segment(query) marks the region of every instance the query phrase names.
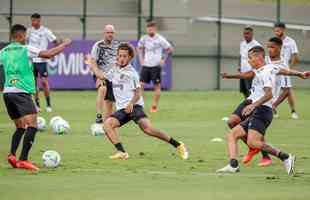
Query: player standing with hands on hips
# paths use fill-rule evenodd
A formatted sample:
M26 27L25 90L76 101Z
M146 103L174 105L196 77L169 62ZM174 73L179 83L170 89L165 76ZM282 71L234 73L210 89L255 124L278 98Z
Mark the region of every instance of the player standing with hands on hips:
M172 48L170 43L162 36L157 32L156 22L149 22L146 29L147 35L142 36L138 43L138 52L140 63L142 67L140 77L141 86L143 92L144 90L145 83L149 83L152 81L154 85L154 90L155 94L154 96L152 105L149 112L157 112L158 104L160 99L161 87L161 74L162 66L164 65L167 58L170 53L172 53Z

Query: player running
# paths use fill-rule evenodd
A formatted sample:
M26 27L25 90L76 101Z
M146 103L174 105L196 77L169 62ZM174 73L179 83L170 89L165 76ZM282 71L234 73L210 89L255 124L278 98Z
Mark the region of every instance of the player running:
M115 29L113 25L109 24L104 27L104 38L93 45L91 52L91 56L95 59L100 70L107 72L115 65L116 61L117 49L120 41L115 40L114 37ZM96 107L96 123L103 123L104 119L105 119L112 114L113 110L113 102L115 102L113 93L112 84L109 80L100 80L94 76L96 83L97 92ZM102 115L104 106L105 108L105 115L103 119Z
M138 52L140 63L142 67L140 74L140 78L142 93L144 92L145 83L149 83L152 81L154 85L154 93L155 93L150 111L151 113L157 112L159 100L160 100L161 86L161 71L164 64L169 54L172 53L172 48L170 43L161 35L157 31L156 22L149 22L146 29L147 35L142 36L138 43Z
M259 42L254 39L254 31L252 27L245 27L243 31L243 35L244 39L240 44L240 65L238 71L242 73L245 72L251 71L253 69L252 68L248 62L248 50L255 46L261 46ZM250 95L250 91L252 82L252 79L240 79L240 91L244 96L246 98Z
M287 26L283 23L279 22L274 25L274 33L276 37L280 38L283 42L282 48L281 51L281 58L283 61L286 68L293 68L299 61L298 53L298 49L295 40L294 40L290 37L285 35L286 27ZM279 117L278 116L276 109L281 102L283 102L287 97L289 105L291 109L291 115L292 119L298 119L299 117L295 109L295 101L292 92L292 85L291 78L287 76L282 76L281 84L282 90L283 91L279 97L274 104L274 107L275 117Z
M228 165L221 169L217 170L217 172L225 172L234 173L239 172L240 168L237 158L237 142L239 139L246 138L247 143L252 149L263 150L274 156L278 157L283 162L288 174L290 175L294 174L294 168L295 156L286 153L267 144L264 137L266 130L272 121L273 115L272 109L273 95L275 93L276 85L276 76L281 70L279 67L273 64L265 64L265 53L263 47L257 46L249 50L249 62L254 70L255 76L253 80L252 91L248 99L251 100L242 110L242 116L246 117L242 122L234 127L228 135L228 146L230 161ZM235 78L238 76L228 76L226 73L225 77ZM299 73L298 74L306 75L306 73Z
M116 107L117 111L112 114L104 123L104 128L107 136L111 142L115 147L117 151L114 155L110 156L111 159L119 159L124 160L129 158L129 154L125 150L123 146L120 142L117 135L116 129L124 125L132 120L137 124L144 133L150 136L155 137L172 145L177 149L182 159L187 160L189 155L186 146L181 142L177 141L160 130L157 129L152 126L150 121L143 110L144 103L141 92L141 86L139 82L139 76L133 67L130 62L134 56L134 50L128 43L123 43L118 47L117 56L117 67L106 73L98 69L95 60L90 58L86 62L86 64L90 65L90 68L97 77L103 80L107 79L112 82L116 103Z
M65 40L58 46L48 50L41 50L35 47L29 45L25 45L26 41L26 27L19 24L15 24L10 31L12 42L0 51L0 61L3 65L5 76L4 94L3 96L8 114L15 124L16 129L12 137L10 154L8 156L8 161L13 168L27 169L28 170L37 171L40 169L28 160L28 155L34 141L37 130L37 112L31 96L35 91L35 80L33 72L33 65L31 60L38 57L47 59L51 58L64 50L71 42L70 40ZM16 158L16 152L23 136L24 136L22 149L18 162Z
M305 79L307 72L301 72L294 70L289 70L284 66L282 60L281 62L280 54L282 46L282 40L278 38L274 37L269 39L267 46L269 54L266 58L266 62L269 64L274 64L276 67L273 72L278 72L276 77L276 86L275 91L273 95L273 102L277 97L281 88L281 81L282 75L277 75L282 74L290 76L297 76L301 78ZM240 104L230 117L228 121L228 125L231 129L237 125L242 121L246 119L246 117L242 115L242 111L246 106L250 104L252 100L248 98ZM252 79L255 75L254 71L251 71L234 75L223 74L223 78L237 78ZM244 157L241 162L245 164L251 161L252 159L259 151L255 149L249 147L249 151ZM267 152L262 151L262 157L258 165L261 166L268 166L272 164L272 161ZM246 139L243 138L243 140L246 144Z
M50 30L46 27L41 25L41 18L40 14L36 13L34 13L31 17L31 27L27 30L27 34L28 44L32 46L42 50L46 50L48 47L48 42L53 42L57 46L60 42L52 32L51 30ZM38 84L38 80L41 80L46 101L46 111L48 112L52 112L51 100L50 95L48 79L48 77L47 60L43 58L39 57L35 57L37 58L33 58L34 72L36 84ZM38 85L36 88L35 97L35 101L37 110L40 111L39 89Z

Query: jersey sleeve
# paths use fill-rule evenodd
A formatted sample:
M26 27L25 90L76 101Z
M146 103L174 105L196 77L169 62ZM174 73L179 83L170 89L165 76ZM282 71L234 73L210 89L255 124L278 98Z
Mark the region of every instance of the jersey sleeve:
M161 37L161 46L165 49L167 49L171 47L171 44L163 37Z
M27 49L29 58L34 58L39 57L39 54L41 50L38 48L28 45L27 44Z
M97 51L98 47L97 43L95 43L92 48L91 51L91 57L95 59L97 59Z
M49 42L52 42L56 40L56 37L51 30L47 29L46 30L46 35Z
M113 82L114 69L113 68L111 69L106 73L105 74L105 78L110 81Z
M291 46L291 53L293 54L297 54L298 52L298 50L296 42L293 40Z
M265 73L264 73L262 78L263 80L263 87L266 88L270 88L274 87L275 78L275 74L274 74L270 71Z
M144 36L142 37L141 38L138 42L138 46L137 44L138 48L144 48L145 46L145 37Z

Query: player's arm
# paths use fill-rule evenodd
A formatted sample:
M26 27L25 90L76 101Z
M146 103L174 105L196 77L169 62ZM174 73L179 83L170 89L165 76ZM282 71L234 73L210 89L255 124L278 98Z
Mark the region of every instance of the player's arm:
M140 98L142 94L141 89L141 87L139 87L133 90L134 91L134 95L131 100L127 105L125 109L126 114L127 113L129 113L133 112L133 106L137 103Z
M281 68L278 73L278 75L292 76L296 76L302 78L302 79L306 79L307 77L307 72L302 72L297 70L291 69L289 69Z
M253 103L245 107L242 112L243 115L246 116L252 113L256 107L260 106L267 102L273 98L272 89L272 87L265 87L264 90L265 94L260 99Z
M296 65L300 62L299 58L298 53L293 53L295 54L292 54L289 66L290 66L290 68L294 67Z
M53 48L46 50L40 51L38 58L39 57L49 59L62 52L65 48L71 44L71 40L69 39L65 39L61 44Z
M102 80L106 79L107 75L101 70L99 69L95 59L92 56L88 55L87 55L85 60L85 64L89 66L90 69L94 74L97 78Z
M222 78L225 79L250 79L254 77L255 75L256 74L252 71L247 71L249 72L242 72L235 74L221 73Z

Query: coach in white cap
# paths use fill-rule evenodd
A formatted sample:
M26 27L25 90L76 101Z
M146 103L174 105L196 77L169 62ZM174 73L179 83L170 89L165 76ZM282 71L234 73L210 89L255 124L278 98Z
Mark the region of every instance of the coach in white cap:
M115 29L112 24L109 24L104 27L103 40L98 41L94 44L91 51L91 56L95 59L100 70L106 73L115 65L116 61L117 49L120 43L120 42L114 39ZM115 102L112 86L111 82L107 80L103 80L97 79L94 75L94 79L96 83L97 92L96 107L96 123L102 123L105 118L111 115L113 111L113 102ZM104 106L105 108L105 115L103 119L102 115Z

